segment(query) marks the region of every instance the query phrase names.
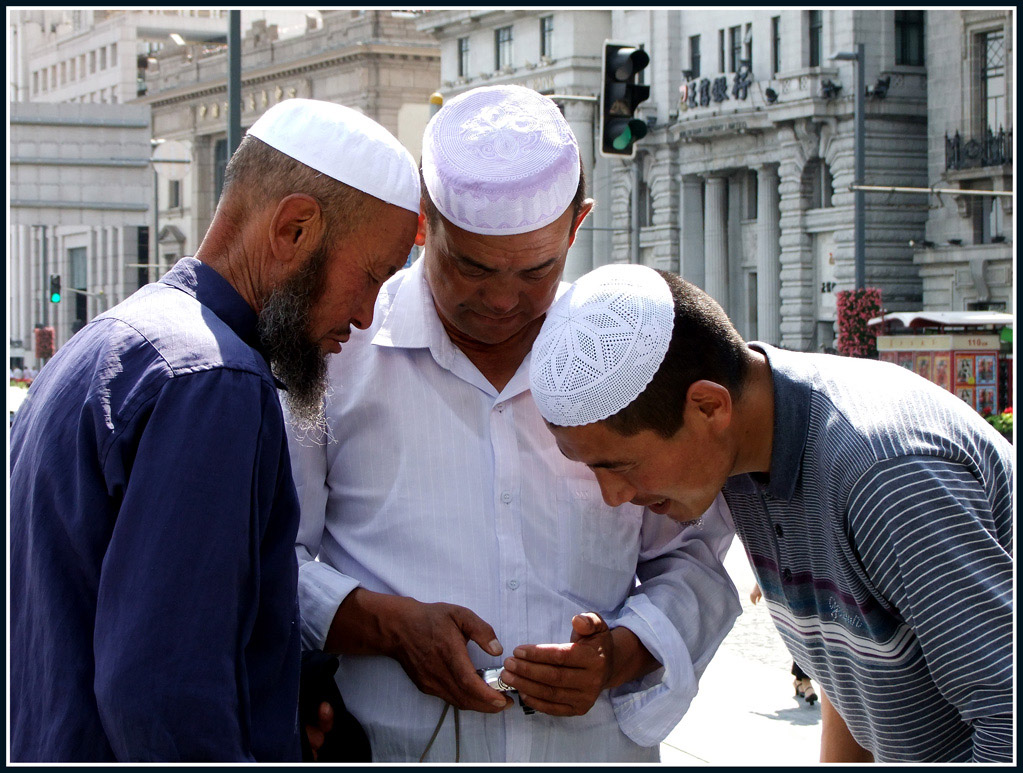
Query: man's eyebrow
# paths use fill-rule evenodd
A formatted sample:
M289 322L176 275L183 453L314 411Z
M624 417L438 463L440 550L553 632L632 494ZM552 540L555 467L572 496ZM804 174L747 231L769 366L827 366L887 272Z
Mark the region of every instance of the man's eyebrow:
M482 264L470 257L460 253L452 253L451 257L458 261L464 263L475 269L482 271L494 273L496 269ZM558 260L558 256L554 256L536 265L526 268L517 269L518 273L527 272L534 272L548 268L555 264Z
M600 462L589 463L585 465L592 469L608 469L624 465L627 462L621 461L598 461ZM559 450L563 456L571 461L578 461L569 457L559 446Z

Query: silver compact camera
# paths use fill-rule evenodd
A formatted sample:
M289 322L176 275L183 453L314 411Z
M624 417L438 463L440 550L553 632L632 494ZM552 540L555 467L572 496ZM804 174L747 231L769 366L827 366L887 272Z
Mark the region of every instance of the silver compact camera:
M517 695L519 704L526 715L532 715L536 710L523 703L521 697L515 689L504 682L501 678L502 668L492 668L488 669L478 669L476 672L490 688L500 691Z

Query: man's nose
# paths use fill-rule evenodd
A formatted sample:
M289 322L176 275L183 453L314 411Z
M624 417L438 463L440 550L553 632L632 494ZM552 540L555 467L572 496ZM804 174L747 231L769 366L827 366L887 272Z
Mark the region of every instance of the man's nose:
M496 315L505 315L514 310L518 302L518 291L514 288L509 286L506 281L496 280L484 288L482 292L482 299L485 306L488 310Z
M364 296L362 304L358 308L355 315L350 319L350 324L359 329L367 329L372 323L377 292L369 292Z
M637 494L636 489L629 484L621 475L604 469L594 469L604 502L609 506L616 507L630 501Z

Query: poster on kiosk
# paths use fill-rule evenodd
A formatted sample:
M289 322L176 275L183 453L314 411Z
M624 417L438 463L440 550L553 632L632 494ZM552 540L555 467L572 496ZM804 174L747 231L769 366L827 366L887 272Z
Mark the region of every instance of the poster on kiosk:
M889 314L870 320L869 325L877 330L877 348L880 360L895 363L912 371L952 392L984 416L999 412L1006 407L1012 393L1011 374L1012 315L999 312L902 312Z

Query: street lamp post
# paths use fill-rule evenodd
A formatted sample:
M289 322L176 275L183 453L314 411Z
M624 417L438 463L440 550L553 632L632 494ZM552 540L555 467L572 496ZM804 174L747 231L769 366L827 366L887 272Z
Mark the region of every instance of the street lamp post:
M864 66L864 44L858 43L855 52L841 52L831 56L832 60L854 61L854 88L855 92L854 111L854 243L855 283L857 289L863 289L866 283L865 274L865 194L863 189L865 174L865 89Z
M240 143L241 139L241 20L240 10L230 10L229 17L228 53L229 68L227 88L228 102L228 124L227 128L228 158L232 155Z

